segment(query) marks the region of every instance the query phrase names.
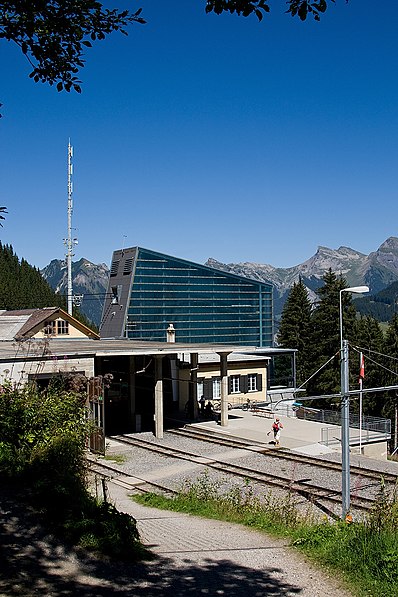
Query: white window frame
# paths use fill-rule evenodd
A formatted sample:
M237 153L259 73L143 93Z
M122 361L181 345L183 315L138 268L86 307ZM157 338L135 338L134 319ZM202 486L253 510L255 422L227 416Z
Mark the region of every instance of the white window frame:
M221 379L219 378L213 378L212 382L212 395L213 399L221 399Z
M257 374L248 374L247 383L248 381L248 392L254 392L258 391L257 386Z
M197 399L200 400L200 399L204 394L204 383L203 379L201 379L197 381Z
M58 320L57 321L57 335L69 335L69 322L65 320L61 319L60 319Z
M230 393L232 394L236 393L240 393L240 375L231 375L230 378Z

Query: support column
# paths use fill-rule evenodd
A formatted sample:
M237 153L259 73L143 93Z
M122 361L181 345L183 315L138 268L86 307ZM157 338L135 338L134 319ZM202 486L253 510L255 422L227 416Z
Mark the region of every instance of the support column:
M135 398L135 357L130 355L129 360L129 402L128 406L129 420L129 429L130 429L136 432L142 431L140 422L137 430L137 420Z
M227 361L227 357L230 353L226 353L218 353L220 357L220 364L221 398L221 418L220 422L221 426L228 426L228 378Z
M163 403L163 388L162 365L162 356L155 356L155 412L154 416L155 428L155 438L163 439L164 426Z
M192 353L190 358L191 364L191 389L188 396L192 397L193 405L192 404L193 417L196 421L198 418L198 407L197 384L198 362L198 353Z

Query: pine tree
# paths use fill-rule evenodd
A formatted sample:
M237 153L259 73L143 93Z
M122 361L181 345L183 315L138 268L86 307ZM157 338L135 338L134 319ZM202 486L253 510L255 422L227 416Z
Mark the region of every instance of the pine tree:
M349 359L351 375L351 382L353 387L359 384L359 375L360 367L359 352L363 353L365 366L364 371L365 375L363 385L364 388L378 387L383 384L384 376L383 364L385 365L382 355L384 348L384 339L382 330L378 321L372 316L366 315L359 318L356 323L355 349L350 350ZM383 404L382 394L378 393L371 394L363 393L363 413L374 416L381 416ZM352 410L359 408L357 400L351 399Z
M313 374L320 368L335 354L335 359L319 372L307 385L307 395L331 394L340 392L340 324L339 311L340 291L348 286L345 279L336 275L330 268L323 277L324 285L317 291L320 301L314 310L311 317L311 334L309 356ZM356 311L352 302L351 293L341 293L343 317L343 337L349 341L354 338L355 332Z
M388 326L385 337L384 346L384 352L391 357L385 360L386 371L384 377L384 383L386 386L391 385L398 385L398 315L394 314ZM394 419L395 417L395 410L398 406L398 391L392 391L385 395L384 398L383 405L381 411L383 417Z
M277 340L278 344L282 347L287 348L294 348L298 350L296 363L297 369L297 384L298 386L307 379L309 370L308 355L309 342L310 338L311 304L307 289L301 279L291 287L291 289L283 309L281 319Z
M31 265L24 259L19 260L11 245L2 245L0 241L0 309L9 310L15 310L35 308L54 307L60 307L66 310L66 301L65 297L54 291L48 283L42 276L39 269ZM77 309L74 309L73 316L87 326L94 330L95 326Z

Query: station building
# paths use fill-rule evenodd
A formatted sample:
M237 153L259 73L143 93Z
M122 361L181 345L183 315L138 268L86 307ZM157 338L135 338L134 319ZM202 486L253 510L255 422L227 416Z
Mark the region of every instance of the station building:
M271 347L273 342L273 318L272 285L238 276L206 266L139 247L118 250L113 253L107 297L105 301L100 331L101 338L127 338L135 340L164 341L166 327L172 322L175 329L177 342L190 343L216 343L246 346Z

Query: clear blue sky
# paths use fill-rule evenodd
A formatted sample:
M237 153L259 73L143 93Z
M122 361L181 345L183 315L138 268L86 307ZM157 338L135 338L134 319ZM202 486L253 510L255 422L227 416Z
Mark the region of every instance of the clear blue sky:
M3 117L0 121L0 205L7 205L9 213L0 234L1 242L12 244L17 254L41 268L55 258L63 258L67 221L67 145L69 136L74 147L74 233L79 239L75 257L109 264L113 249L138 245L202 263L211 256L223 262L253 261L287 268L308 259L321 244L333 248L345 245L369 254L389 236L398 236L398 12L395 0L336 0L320 23L299 21L284 14L284 0L273 0L271 14L260 24L256 19L204 14L204 0L148 0L136 1L115 0L107 5L141 7L148 24L131 26L129 37L115 34L86 52L86 67L80 72L84 93L58 93L54 88L32 82L28 77L31 68L16 46L1 41L1 100Z

